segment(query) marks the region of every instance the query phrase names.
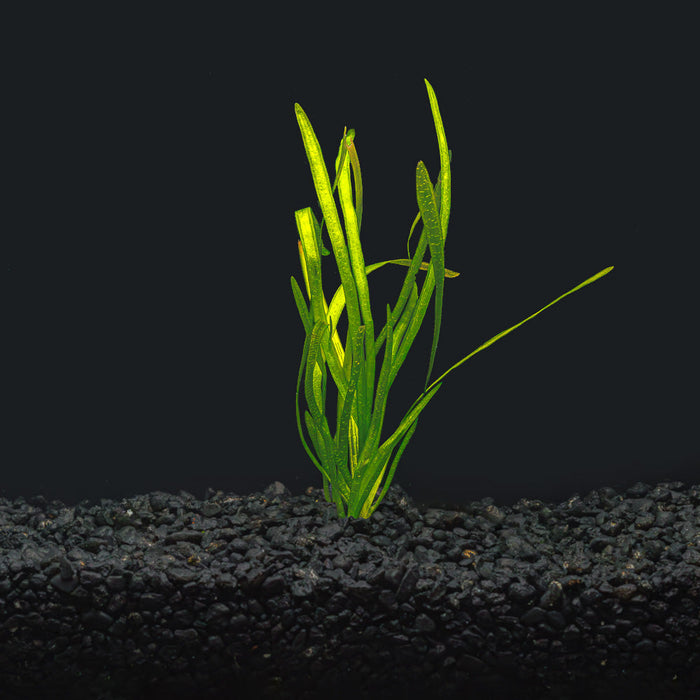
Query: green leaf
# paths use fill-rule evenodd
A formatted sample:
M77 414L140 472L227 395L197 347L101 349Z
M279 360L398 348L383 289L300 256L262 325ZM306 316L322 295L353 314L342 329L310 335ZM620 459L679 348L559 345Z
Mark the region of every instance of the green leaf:
M451 204L451 185L450 154L447 145L446 137L442 119L436 95L431 85L426 78L424 78L427 89L437 137L440 157L441 176L441 203L440 207L441 223L441 227L444 238L447 234Z
M437 348L441 324L444 286L444 239L435 196L427 170L423 162L419 161L416 171L416 185L417 199L422 219L427 230L431 256L432 270L436 284L435 323L429 365L424 388L428 386Z
M602 270L570 290L555 299L517 324L497 334L482 344L471 353L462 359L437 378L431 386L440 381L454 369L458 367L474 355L483 350L536 316L562 299L588 285L604 276L614 269L613 265Z
M339 219L321 149L314 131L306 114L299 105L295 103L295 112L312 174L313 181L331 241L335 258L345 292L349 325L357 327L361 325L358 299L342 228Z

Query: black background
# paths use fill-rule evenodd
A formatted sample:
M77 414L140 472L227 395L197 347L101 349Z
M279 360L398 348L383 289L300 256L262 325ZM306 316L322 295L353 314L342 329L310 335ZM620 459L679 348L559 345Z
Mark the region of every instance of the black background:
M452 209L445 264L462 275L446 281L442 328L433 378L490 338L603 268L614 264L613 273L569 297L452 372L424 413L394 479L420 502L460 503L489 495L506 504L522 497L556 500L604 486L624 487L636 481L700 480L697 248L698 224L698 54L689 18L666 8L655 15L506 12L483 16L399 19L328 14L309 31L292 9L265 17L81 17L79 26L45 14L7 28L20 37L8 51L5 109L11 182L6 192L5 375L1 495L12 497L40 493L69 501L186 488L200 497L207 486L246 494L279 479L296 494L322 481L300 444L294 413L294 394L304 335L291 292L290 275L301 282L293 210L317 204L293 108L298 101L310 118L331 168L343 127L354 128L365 188L362 240L366 263L405 256L407 232L416 213L415 166L423 159L434 181L440 163L424 77L436 90L453 159ZM432 335L433 306L391 392L383 436L392 432L423 386ZM369 277L376 326L382 327L386 302L395 303L405 271L389 265ZM334 292L333 259L324 257L326 297Z

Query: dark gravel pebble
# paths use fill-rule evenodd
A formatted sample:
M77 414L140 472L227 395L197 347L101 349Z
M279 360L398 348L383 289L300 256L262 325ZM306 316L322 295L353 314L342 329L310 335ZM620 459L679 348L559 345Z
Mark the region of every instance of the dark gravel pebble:
M208 490L204 501L182 491L179 495L157 492L116 501L82 502L74 507L39 497L0 500L0 698L19 698L331 698L591 698L700 698L700 485L639 483L621 493L607 487L557 504L525 499L508 508L485 499L456 510L417 507L397 484L370 519L338 519L317 488L295 497L278 481L261 493L241 496Z

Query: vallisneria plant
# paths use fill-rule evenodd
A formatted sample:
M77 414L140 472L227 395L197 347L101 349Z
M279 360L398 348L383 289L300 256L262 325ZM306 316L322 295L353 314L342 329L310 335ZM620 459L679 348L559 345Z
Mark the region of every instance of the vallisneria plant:
M366 265L360 242L363 196L361 172L352 129L345 128L335 163L335 179L332 187L317 137L308 118L299 104L294 106L323 218L320 224L310 207L294 211L299 236L298 249L309 305L293 275L291 281L293 294L306 334L296 388L296 414L299 433L306 452L322 474L325 499L336 504L338 516L368 518L381 503L391 483L399 461L416 428L419 415L441 386L441 380L461 364L565 297L608 274L614 267L607 267L510 328L489 339L429 384L440 332L445 278L453 278L460 274L445 268L444 250L451 205L451 157L435 92L429 82L425 80L437 137L441 168L433 188L425 163L418 161L416 172L416 192L419 211L408 234L407 257ZM421 325L435 288L436 292L433 341L424 389L391 435L380 444L388 393ZM386 322L377 338L370 303L367 275L387 264L409 267L395 307L386 306ZM322 229L325 222L342 283L328 305L322 288L321 257L331 254L322 243ZM336 433L332 434L326 415L327 367L337 389ZM302 431L299 408L299 391L303 376L307 407L303 417L315 454L310 449ZM346 306L348 326L344 346L339 338L337 323ZM422 231L414 256L410 255L410 239L419 220L423 220ZM376 357L386 342L377 384L376 379ZM343 231L334 197L337 188L345 231ZM426 273L420 293L416 280L419 269ZM375 497L393 456L380 496ZM431 261L422 261L428 247ZM350 171L354 181L354 200Z

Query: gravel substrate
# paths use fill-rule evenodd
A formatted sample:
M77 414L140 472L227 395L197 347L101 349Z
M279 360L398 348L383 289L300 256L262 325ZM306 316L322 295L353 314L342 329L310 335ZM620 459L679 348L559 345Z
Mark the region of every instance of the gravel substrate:
M371 519L339 519L318 488L296 498L278 481L262 492L244 496L208 491L205 499L157 492L116 501L82 502L74 507L40 497L0 501L0 694L2 698L294 698L558 698L700 698L700 485L639 483L621 493L607 487L556 505L526 499L509 508L485 499L458 510L419 507L395 484Z

